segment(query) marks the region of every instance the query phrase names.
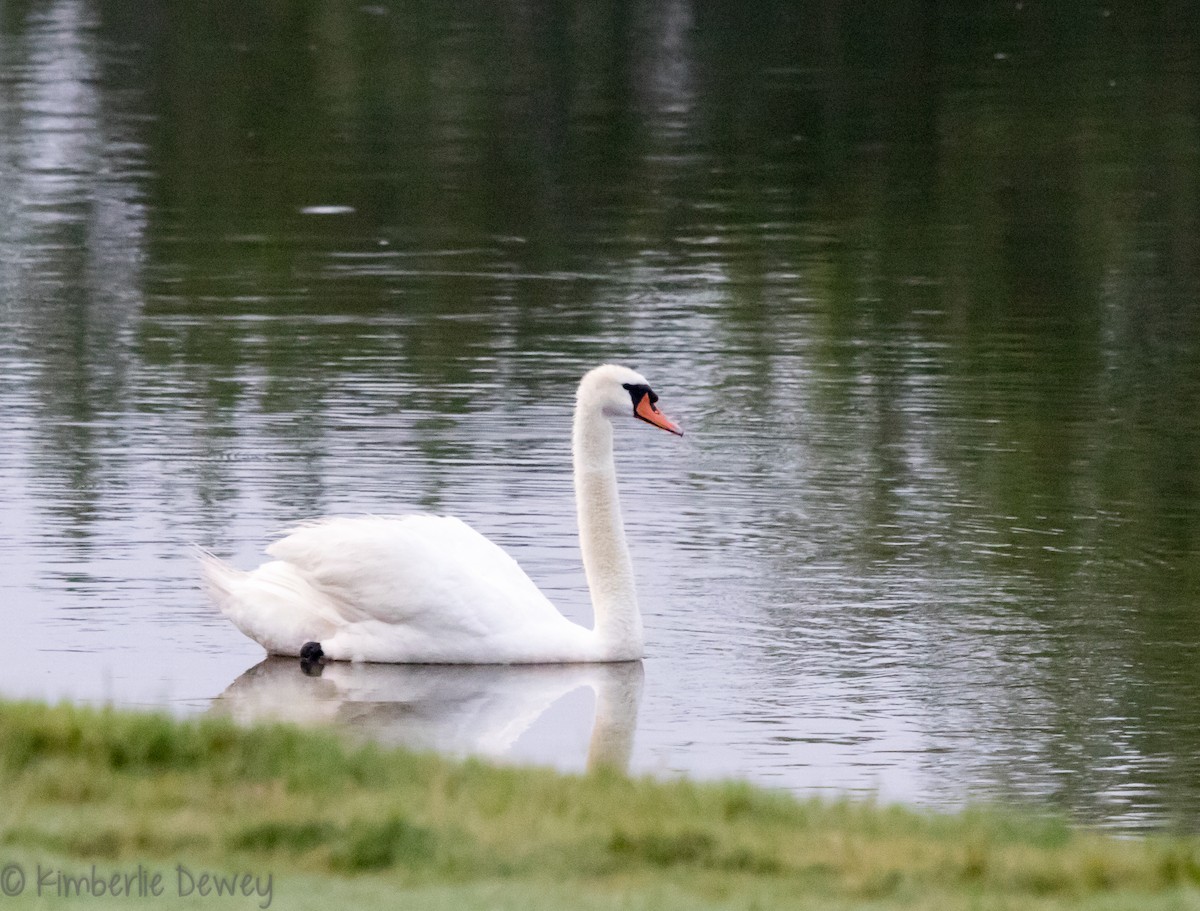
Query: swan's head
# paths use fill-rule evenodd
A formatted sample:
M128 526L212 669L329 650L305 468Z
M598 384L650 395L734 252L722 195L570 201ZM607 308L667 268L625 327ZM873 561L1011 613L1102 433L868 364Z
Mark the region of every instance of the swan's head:
M631 416L682 437L683 431L657 408L658 396L652 389L644 376L628 368L610 364L595 368L585 375L580 384L577 396L580 403L598 409L607 417Z

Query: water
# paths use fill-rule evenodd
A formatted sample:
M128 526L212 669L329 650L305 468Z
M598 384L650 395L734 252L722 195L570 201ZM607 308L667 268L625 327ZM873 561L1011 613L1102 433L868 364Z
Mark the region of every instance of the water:
M704 3L349 5L315 2L148 11L136 3L53 0L0 5L0 609L8 625L0 694L331 722L352 736L578 768L602 759L654 774L735 775L802 793L857 793L942 808L991 799L1047 807L1120 831L1200 828L1200 122L1198 22L1189 7L1169 18L1100 5L1065 11L1018 3L953 17L916 4L880 4L856 17L838 3L763 4L736 18ZM186 547L197 542L248 568L279 528L329 513L428 511L457 514L508 548L571 619L590 620L576 548L568 434L574 382L603 360L640 368L688 435L681 441L636 423L620 429L618 464L649 643L643 670L334 668L315 681L269 661L206 604Z

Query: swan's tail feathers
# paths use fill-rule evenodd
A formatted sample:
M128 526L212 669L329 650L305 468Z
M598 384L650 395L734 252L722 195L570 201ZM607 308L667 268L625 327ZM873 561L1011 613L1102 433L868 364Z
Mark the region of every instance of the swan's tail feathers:
M291 566L280 561L265 564L252 572L237 570L202 548L194 547L193 552L202 567L204 586L221 611L241 632L261 645L270 653L295 656L306 643L323 641L331 637L340 624L336 608Z
M201 565L203 586L213 600L221 609L223 613L229 613L229 605L238 581L245 578L248 574L236 569L223 561L212 553L197 545L192 545L192 553Z

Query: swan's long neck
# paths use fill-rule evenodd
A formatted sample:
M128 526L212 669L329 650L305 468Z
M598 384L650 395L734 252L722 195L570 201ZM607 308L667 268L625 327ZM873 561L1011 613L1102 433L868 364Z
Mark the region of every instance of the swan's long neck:
M642 623L637 599L631 558L623 530L613 454L613 433L611 424L598 407L581 395L576 407L573 434L574 475L581 551L595 616L594 631L602 660L630 660L642 657L643 649Z

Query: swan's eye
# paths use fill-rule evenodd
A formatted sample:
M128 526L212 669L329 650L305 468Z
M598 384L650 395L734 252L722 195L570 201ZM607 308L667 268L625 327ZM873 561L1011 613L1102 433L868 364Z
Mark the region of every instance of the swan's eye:
M622 385L630 394L631 400L636 414L636 408L645 396L649 395L651 407L655 404L659 398L657 394L653 392L649 386L645 384L629 384L627 383Z
M633 406L633 416L638 419L682 437L683 431L658 410L656 403L659 397L645 384L622 384L630 394Z

